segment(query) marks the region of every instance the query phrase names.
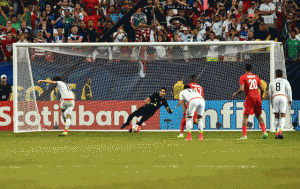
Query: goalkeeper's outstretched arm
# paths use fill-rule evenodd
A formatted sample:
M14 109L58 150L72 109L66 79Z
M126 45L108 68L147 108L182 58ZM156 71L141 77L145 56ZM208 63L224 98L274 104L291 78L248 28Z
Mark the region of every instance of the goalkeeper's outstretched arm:
M38 83L45 83L56 84L56 82L51 80L38 80Z

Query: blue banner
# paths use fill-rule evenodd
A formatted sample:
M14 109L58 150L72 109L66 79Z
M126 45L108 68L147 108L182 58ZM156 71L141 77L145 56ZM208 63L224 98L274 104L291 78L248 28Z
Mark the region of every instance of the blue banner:
M243 114L243 109L244 101L239 100L229 101L206 101L205 108L205 113L203 117L204 121L204 130L218 130L216 125L221 123L221 130L241 130L242 126ZM183 111L181 107L175 108L178 102L179 101L170 100L172 101L168 101L170 107L173 108L173 114L168 114L166 110L162 107L160 111L160 129L167 130L179 130L182 117L183 117ZM270 116L269 101L262 101L262 110L263 108L262 117L266 124L266 128L270 130L270 122L269 118ZM300 101L293 101L293 105L291 111L292 117L292 121L298 122L299 115L300 109ZM249 117L248 122L253 123L252 129L260 129L257 119L253 115ZM198 125L194 125L194 130L198 129Z

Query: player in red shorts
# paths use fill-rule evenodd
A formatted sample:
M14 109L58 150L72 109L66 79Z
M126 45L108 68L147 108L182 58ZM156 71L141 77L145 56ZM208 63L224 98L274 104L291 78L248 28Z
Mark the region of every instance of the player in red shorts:
M198 80L197 82L197 76L195 75L191 75L190 78L190 83L188 84L191 89L195 89L200 93L203 98L204 96L204 95L202 87L198 84L197 85ZM186 125L186 112L183 112L183 117L181 121L180 135L177 136L177 138L183 138L184 136L184 129ZM198 124L197 116L197 112L196 110L193 117L194 121L194 124ZM177 107L179 107L180 103L179 104L178 102Z
M245 97L243 123L242 129L243 131L243 137L240 139L247 139L247 122L249 115L251 115L255 114L257 119L260 124L263 134L263 139L266 139L268 135L266 131L265 125L263 120L261 116L262 111L262 107L261 96L264 92L264 89L260 80L259 77L252 73L252 65L247 63L245 66L245 74L240 77L240 88L237 92L232 95L233 98L244 91L245 89L246 99ZM258 88L259 87L261 91L261 94Z

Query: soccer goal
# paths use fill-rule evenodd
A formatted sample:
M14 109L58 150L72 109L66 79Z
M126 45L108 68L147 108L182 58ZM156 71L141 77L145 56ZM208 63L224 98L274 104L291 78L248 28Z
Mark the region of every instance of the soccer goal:
M232 95L239 87L239 77L244 74L244 63L251 63L254 68L253 72L262 80L267 91L268 85L275 77L274 73L276 69L282 69L286 78L284 54L282 44L270 41L232 42L195 42L185 43L181 42L157 43L26 43L13 43L13 90L14 132L45 131L62 130L64 125L60 110L59 103L60 98L56 86L36 83L40 79L51 79L57 75L62 77L64 82L68 83L74 94L76 104L71 116L71 124L70 131L119 131L119 127L126 121L129 114L144 104L144 100L153 93L159 91L160 87L167 87L166 99L175 112L171 115L167 114L163 107L150 119L142 126L142 130L147 131L179 130L182 113L182 108L174 108L179 101L173 88L177 81L182 81L186 85L189 81L189 76L196 73L199 84L203 87L206 103L205 117L205 130L242 130L242 121L243 105L245 96L241 95L232 100ZM267 124L267 128L274 132L274 117L268 100L264 100L263 105L263 117ZM252 115L249 119L249 129L256 130L260 129L256 119ZM288 113L285 130L292 130L291 113ZM137 122L138 118L133 120L132 125Z

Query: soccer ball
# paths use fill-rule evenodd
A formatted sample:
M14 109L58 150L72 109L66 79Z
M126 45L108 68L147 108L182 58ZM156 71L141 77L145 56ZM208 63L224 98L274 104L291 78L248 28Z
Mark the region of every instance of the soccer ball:
M138 125L133 125L132 127L132 131L135 132L139 132L140 130L140 126Z

